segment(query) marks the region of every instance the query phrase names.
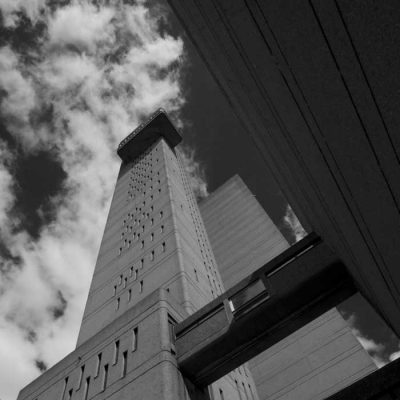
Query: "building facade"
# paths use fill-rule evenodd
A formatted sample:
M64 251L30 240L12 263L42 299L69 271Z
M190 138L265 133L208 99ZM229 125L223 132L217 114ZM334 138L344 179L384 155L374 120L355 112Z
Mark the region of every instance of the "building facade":
M367 352L363 349L338 311L334 308L254 358L248 363L261 400L318 400L323 399L356 381L377 368ZM200 209L225 287L228 289L287 249L289 245L262 207L237 174L220 187L200 204Z
M195 388L183 378L177 367L175 354L173 326L223 292L223 286L199 211L180 159L179 153L174 147L182 140L163 110L159 110L120 144L118 151L122 161L83 317L76 350L31 383L20 392L18 400L44 400L133 399L138 400L175 399L258 400L248 369L244 366L204 389Z

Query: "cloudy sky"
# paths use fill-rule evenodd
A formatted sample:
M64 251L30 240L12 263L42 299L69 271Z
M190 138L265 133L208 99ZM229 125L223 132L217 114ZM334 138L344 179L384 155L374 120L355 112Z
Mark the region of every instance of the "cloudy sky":
M293 241L302 234L279 189L208 73L164 3L160 1L0 0L0 330L0 400L13 400L21 388L75 348L78 330L119 164L115 151L117 144L160 105L167 110L183 132L187 165L198 195L205 196L235 173L239 173L289 240ZM362 300L356 300L354 306L343 307L345 313L372 354L381 364L396 356L397 342L390 332L381 330L370 337L356 310L363 307ZM391 345L386 344L390 335Z

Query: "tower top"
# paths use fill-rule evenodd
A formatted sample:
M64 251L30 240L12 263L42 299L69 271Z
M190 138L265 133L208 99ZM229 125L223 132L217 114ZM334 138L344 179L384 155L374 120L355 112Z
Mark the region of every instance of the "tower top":
M142 153L160 137L163 137L172 148L181 142L182 138L178 131L170 120L165 110L160 108L150 116L146 121L141 124L120 143L116 152L123 161L128 162L134 159Z

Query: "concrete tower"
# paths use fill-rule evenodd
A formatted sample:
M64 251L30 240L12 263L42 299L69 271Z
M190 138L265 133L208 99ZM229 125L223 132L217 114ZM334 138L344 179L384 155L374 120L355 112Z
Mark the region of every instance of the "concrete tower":
M148 400L175 399L257 400L257 395L247 367L242 367L216 382L208 389L194 388L184 380L177 367L174 344L173 325L209 302L223 292L222 283L197 205L175 146L182 140L163 110L159 110L145 123L141 125L120 144L118 153L122 161L84 313L76 350L21 391L18 400L62 400L89 399Z

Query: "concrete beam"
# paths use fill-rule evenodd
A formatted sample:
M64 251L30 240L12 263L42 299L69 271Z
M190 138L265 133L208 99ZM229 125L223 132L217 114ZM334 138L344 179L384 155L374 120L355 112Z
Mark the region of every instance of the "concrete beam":
M246 278L209 304L176 326L176 344L178 364L182 372L196 385L203 386L210 384L306 324L355 293L357 290L343 263L315 234L311 234Z

